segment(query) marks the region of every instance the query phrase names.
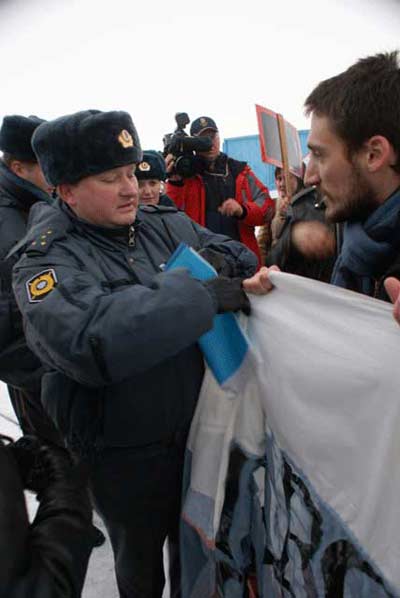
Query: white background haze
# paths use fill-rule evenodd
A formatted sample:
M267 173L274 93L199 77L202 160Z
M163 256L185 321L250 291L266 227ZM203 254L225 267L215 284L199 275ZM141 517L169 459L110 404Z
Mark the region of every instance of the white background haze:
M343 70L360 57L400 47L400 0L394 0L250 0L246 2L234 0L202 1L162 0L0 0L0 44L1 68L0 119L7 114L35 114L47 119L89 108L105 110L123 109L131 113L144 147L160 149L163 135L173 130L175 111L187 111L192 119L203 114L213 117L220 128L223 138L257 133L254 103L258 103L281 113L298 128L306 128L308 123L303 113L303 100L318 82Z

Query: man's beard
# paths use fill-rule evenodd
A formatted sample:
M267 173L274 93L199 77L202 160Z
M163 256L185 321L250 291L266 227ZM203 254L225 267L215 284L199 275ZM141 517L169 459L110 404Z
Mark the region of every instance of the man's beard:
M328 195L321 186L320 192L323 197L328 198L326 213L326 217L327 221L332 222L359 221L363 222L380 205L375 192L362 175L358 167L353 162L353 170L351 183L345 197L340 198L339 203L337 200L330 204Z

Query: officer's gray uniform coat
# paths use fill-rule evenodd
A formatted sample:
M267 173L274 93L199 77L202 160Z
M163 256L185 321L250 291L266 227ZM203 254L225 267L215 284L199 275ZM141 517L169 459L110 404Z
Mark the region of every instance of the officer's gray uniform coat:
M138 447L172 440L188 428L195 406L203 375L203 362L196 340L211 327L217 306L208 290L185 270L162 272L161 268L181 241L197 249L208 247L224 254L231 265L233 275L247 277L255 272L257 264L256 256L240 243L202 228L173 207L146 206L141 208L134 226L121 229L107 229L80 221L65 205L57 203L55 207L41 207L34 216L31 229L17 250L24 252L14 271L14 289L18 304L23 314L28 342L48 369L42 380L44 405L66 437L70 446L79 452L86 452L89 447Z

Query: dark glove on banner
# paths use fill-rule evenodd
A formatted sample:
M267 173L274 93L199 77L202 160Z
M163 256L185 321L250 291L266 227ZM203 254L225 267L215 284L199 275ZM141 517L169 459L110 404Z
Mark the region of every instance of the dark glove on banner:
M223 313L232 311L235 312L240 310L247 315L250 315L251 309L249 300L242 287L242 280L239 278L229 278L222 276L217 277L203 282L203 283L215 300L217 305L217 313Z
M232 269L230 265L225 258L225 256L221 253L208 248L203 248L198 252L200 256L208 262L216 271L220 275L229 277L233 274Z

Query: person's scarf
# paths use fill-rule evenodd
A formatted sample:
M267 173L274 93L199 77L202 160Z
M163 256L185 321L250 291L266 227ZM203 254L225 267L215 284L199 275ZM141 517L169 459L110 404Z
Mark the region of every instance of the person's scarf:
M334 285L350 289L368 295L374 295L376 283L387 270L400 248L400 188L393 194L371 214L365 222L347 222L344 227L343 240L341 251L336 262L331 281Z

